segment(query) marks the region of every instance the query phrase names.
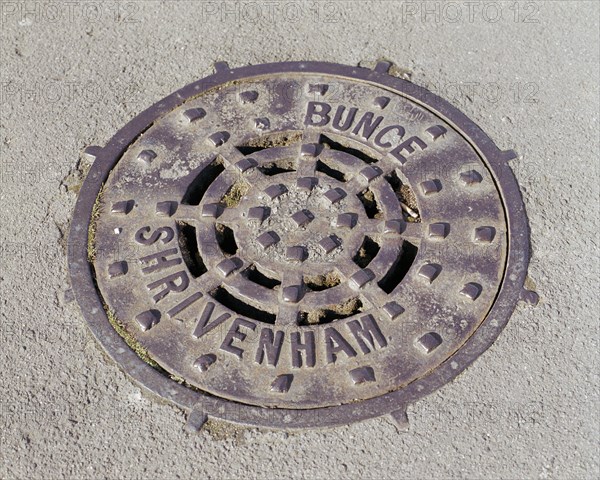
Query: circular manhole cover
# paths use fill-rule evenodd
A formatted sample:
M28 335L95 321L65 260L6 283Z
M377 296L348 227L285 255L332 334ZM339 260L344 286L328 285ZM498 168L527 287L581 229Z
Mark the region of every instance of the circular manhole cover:
M96 337L127 372L146 387L194 412L200 424L208 415L248 424L287 427L334 425L389 413L402 422L406 405L451 380L494 341L519 300L528 292L522 288L529 258L527 224L518 188L507 162L513 152L502 152L465 116L430 92L387 74L388 64L380 63L374 70L319 63L286 63L234 69L221 64L215 75L181 89L138 116L101 149L92 152L96 159L80 194L71 231L70 267L76 296Z

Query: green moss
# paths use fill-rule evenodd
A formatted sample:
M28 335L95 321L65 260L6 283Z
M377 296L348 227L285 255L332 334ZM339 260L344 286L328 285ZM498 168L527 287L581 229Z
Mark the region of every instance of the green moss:
M286 132L282 133L276 133L262 136L256 139L252 139L244 145L250 147L270 148L275 147L288 146L298 142L302 139L302 132Z
M111 325L115 330L124 340L129 347L137 354L140 359L158 371L172 380L193 390L202 391L186 382L184 378L174 374L171 374L164 369L155 361L151 358L148 352L128 330L121 321L117 318L116 313L105 304L104 305L108 320Z
M358 298L353 298L341 304L337 305L333 305L320 309L309 312L306 318L307 323L312 325L324 323L328 317L333 316L336 318L344 318L352 315L360 311L362 304Z
M231 208L238 206L241 200L244 196L248 192L250 188L249 184L243 181L239 181L234 183L223 197L221 201L226 207Z
M97 222L102 212L103 206L102 198L104 191L104 183L100 189L99 193L93 206L89 225L88 230L88 237L87 254L88 262L92 263L95 260L97 251L96 248L96 232Z
M174 374L173 374L171 375L170 376L171 380L172 380L180 384L186 384L186 383L185 379Z
M147 350L142 346L138 342L133 335L130 334L122 323L118 319L114 311L105 305L104 307L107 314L107 317L110 323L118 334L122 337L129 347L145 362L154 368L162 370L162 369L149 355Z
M243 444L243 440L244 432L250 429L249 428L218 420L210 419L204 424L203 428L215 441L226 441L231 440L237 445Z
M524 282L524 286L527 290L534 291L534 293L537 289L537 287L535 283L531 277L527 276Z
M304 278L304 282L310 289L319 291L331 288L336 286L340 284L341 282L339 275L332 271L324 275L306 276Z

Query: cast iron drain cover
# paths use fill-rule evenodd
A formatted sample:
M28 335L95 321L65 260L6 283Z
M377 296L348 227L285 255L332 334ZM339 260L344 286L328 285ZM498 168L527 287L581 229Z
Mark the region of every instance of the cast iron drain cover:
M210 416L245 424L290 428L338 425L388 413L404 423L406 405L450 381L493 342L507 321L517 301L531 294L523 288L529 257L528 228L520 194L507 162L515 153L500 151L485 134L454 107L423 89L387 73L390 65L381 61L374 70L309 62L272 64L234 69L219 63L215 75L191 84L151 107L118 132L105 148L90 150L96 160L81 191L71 231L70 269L76 296L95 336L132 377L149 389L193 412L189 419L197 428Z

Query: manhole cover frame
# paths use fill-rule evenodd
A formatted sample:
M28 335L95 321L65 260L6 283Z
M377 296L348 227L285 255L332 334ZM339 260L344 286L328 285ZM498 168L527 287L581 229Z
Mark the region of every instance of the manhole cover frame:
M86 152L95 159L81 189L74 211L68 245L68 259L73 291L91 331L107 353L140 386L189 412L188 421L193 428L199 428L209 417L251 426L287 429L333 427L389 414L399 426L407 426L406 407L450 382L480 355L491 346L507 323L519 300L534 303L537 295L524 287L530 256L529 227L520 190L508 161L517 158L514 150L501 151L482 130L454 106L422 87L388 74L391 64L381 61L372 69L320 62L290 62L267 64L231 69L222 62L215 65L215 73L186 86L163 99L137 116L116 133L105 147L89 147ZM384 86L429 110L453 126L475 150L492 175L503 204L508 230L508 240L505 272L496 300L484 320L462 347L437 368L401 389L360 402L328 407L309 409L266 408L235 402L190 388L171 379L144 362L126 343L109 322L96 286L94 267L87 259L88 231L93 207L103 184L130 144L154 122L189 99L222 84L249 78L281 73L298 74L306 73L329 75Z

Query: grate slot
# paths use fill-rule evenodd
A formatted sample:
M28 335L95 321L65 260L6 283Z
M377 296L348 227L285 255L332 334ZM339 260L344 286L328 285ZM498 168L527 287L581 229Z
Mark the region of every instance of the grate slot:
M371 238L372 237L365 236L363 242L353 258L354 263L360 267L364 268L368 266L378 253L380 249L380 245Z
M182 257L190 273L195 279L207 272L207 268L199 252L195 227L183 222L177 222L178 241Z
M232 256L236 254L238 250L238 247L232 229L225 225L217 223L215 225L215 229L217 242L224 254L228 256Z
M265 175L269 176L273 176L278 175L283 173L287 173L296 171L296 163L291 160L283 160L285 161L274 162L260 166L258 170Z
M309 312L300 312L299 319L299 325L308 325L327 324L332 322L350 317L362 312L363 308L362 301L358 298L352 298L346 302L336 305L332 305L316 310Z
M273 134L261 136L257 139L253 139L245 144L237 146L237 148L243 155L252 155L252 154L269 148L287 146L297 143L302 140L302 132L290 131L292 132L280 132Z
M346 182L347 180L346 175L342 172L338 170L333 168L319 159L316 163L316 170L332 178L342 182Z
M273 324L275 323L276 315L266 311L257 308L243 301L232 294L222 286L220 286L210 293L210 294L214 299L226 307L238 314L264 323Z
M243 272L244 276L250 281L270 289L274 289L282 284L279 280L269 277L260 271L256 266L257 265L252 265Z
M367 189L356 195L364 206L367 217L372 219L382 217L382 212L378 204L374 194L372 190Z
M419 212L415 194L409 186L401 181L396 172L397 171L393 171L384 177L386 181L390 184L399 201L407 206L411 209L418 215ZM406 212L404 216L407 216Z
M341 278L336 272L330 272L324 275L308 276L303 276L303 281L306 287L311 291L323 291L335 287L341 283Z
M368 164L376 163L378 161L360 150L337 142L331 138L322 134L320 137L320 142L330 148L330 149L344 152L357 158Z
M404 278L413 264L418 252L418 247L404 240L401 252L400 253L396 260L386 274L378 283L379 287L388 294L394 290Z
M188 205L199 205L204 195L209 187L225 169L221 158L217 158L211 163L199 172L196 177L189 186L184 195L181 203Z

